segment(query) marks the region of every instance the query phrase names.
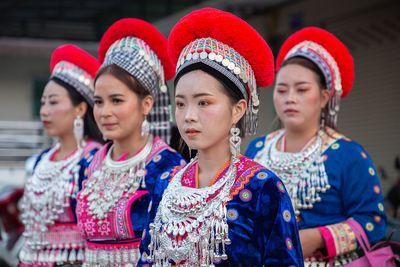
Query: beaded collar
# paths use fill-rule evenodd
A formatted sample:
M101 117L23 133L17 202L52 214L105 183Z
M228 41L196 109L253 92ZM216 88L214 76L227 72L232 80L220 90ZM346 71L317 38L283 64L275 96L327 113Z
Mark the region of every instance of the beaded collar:
M154 223L150 224L150 229L151 241L149 246L150 254L147 261L155 262L156 265L167 264L166 266L170 266L169 260L179 263L185 262L185 266L211 266L213 261L226 260L228 256L225 251L225 246L230 245L231 241L228 237L228 231L226 203L230 200L230 192L235 182L237 174L237 170L236 163L240 160L233 158L230 166L225 175L211 186L202 188L191 188L182 185L182 176L185 172L197 159L193 160L176 174L170 182L164 193L155 218Z

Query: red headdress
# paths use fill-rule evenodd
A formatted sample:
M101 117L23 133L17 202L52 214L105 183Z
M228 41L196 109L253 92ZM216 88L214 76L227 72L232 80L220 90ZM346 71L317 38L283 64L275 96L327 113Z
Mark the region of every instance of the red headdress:
M332 34L322 29L315 27L307 27L291 35L283 44L278 55L276 65L276 70L278 70L283 61L293 56L288 52L295 52L291 50L304 41L308 41L319 45L319 48L308 47L305 49L311 50L328 64L331 72L335 71L333 64L336 64L339 72L340 84L342 92L341 97L344 98L351 90L354 78L354 66L353 59L345 45ZM327 57L330 56L335 62L327 62ZM321 46L323 50L318 50ZM298 49L299 49L304 48L299 46ZM330 76L334 77L335 73ZM330 55L326 55L327 52Z
M73 87L87 100L89 104L93 106L93 81L100 66L100 65L97 59L78 47L73 45L68 44L58 47L53 53L51 59L50 67L53 77L60 79Z
M283 44L277 58L276 69L279 69L283 61L287 60L294 57L304 57L316 64L319 67L325 78L327 88L330 92L331 96L328 107L329 111L327 120L329 120L336 125L340 99L346 97L351 90L354 78L354 66L353 59L345 45L332 34L322 29L315 27L307 27L291 35Z
M140 19L127 18L119 20L110 26L103 36L101 40L98 52L100 61L103 67L113 64L123 69L136 78L139 83L153 96L155 100L153 108L147 118L150 123L150 127L153 133L169 141L170 137L170 122L169 95L165 81L171 79L175 74L175 68L170 59L167 52L167 40L154 26Z
M274 77L274 61L272 53L269 47L263 38L247 23L241 19L229 13L210 8L205 8L191 13L181 19L172 30L168 40L168 51L173 62L177 64L177 72L184 73L186 68L200 62L218 72L235 84L245 98L249 102L249 106L248 110L253 114L249 122L249 132L254 134L256 127L256 117L258 110L259 102L258 98L257 87L266 87L272 84Z
M134 37L143 40L155 54L161 62L165 75L165 79L168 80L172 78L175 74L175 68L170 59L167 52L167 40L154 26L147 22L139 19L131 18L126 18L117 21L109 27L102 37L98 51L100 64L104 62L107 52L112 45L117 41L127 37Z

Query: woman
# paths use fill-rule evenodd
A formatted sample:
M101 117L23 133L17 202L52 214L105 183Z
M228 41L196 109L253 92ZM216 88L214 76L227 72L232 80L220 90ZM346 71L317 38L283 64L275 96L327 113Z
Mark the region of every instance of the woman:
M44 127L47 134L58 139L57 144L41 153L36 161L33 176L26 184L24 195L21 202L22 213L21 217L25 227L25 242L20 254L21 266L49 266L78 263L82 261L84 245L77 228L75 211L76 203L76 194L81 188L82 182L87 176L87 169L101 142L101 135L94 120L92 108L93 104L93 80L100 65L96 59L84 51L73 45L64 45L55 50L51 59L51 77L44 90L41 100L40 116Z
M159 116L150 124L146 119L152 108L159 111L169 107L153 105L161 102L156 99L166 90L164 78L169 79L174 75L173 67L167 55L166 40L155 27L146 22L136 19L123 19L114 23L102 37L99 49L99 57L102 65L95 79L95 98L94 115L97 123L104 137L113 141L106 144L97 152L89 170L89 177L78 197L78 225L87 245L84 266L134 266L139 258L139 244L147 222L149 205L151 200L149 192L153 192L156 179L167 177L172 167L186 163L181 156L172 149L159 137L151 135L148 131L169 123L169 116Z
M321 257L335 260L335 266L344 264L358 257L353 253L357 247L357 242L353 231L345 221L351 217L364 228L371 244L384 236L386 225L386 217L383 207L383 201L379 180L370 158L361 146L347 138L336 130L336 125L340 98L346 96L351 89L354 76L353 67L353 60L347 49L336 37L322 29L311 27L299 31L291 36L283 45L277 59L277 75L273 98L275 108L284 128L266 136L255 139L249 146L246 155L277 173L285 184L292 199L300 232L300 239L307 264L317 261L324 261Z
M270 48L258 33L245 22L229 13L208 8L193 12L181 19L173 29L168 41L170 55L177 63L177 74L175 80L176 122L181 135L189 147L198 151L197 157L173 176L169 184L160 182L154 196L149 231L141 245L142 253L140 265L146 266L147 262L159 266L230 266L302 266L302 258L296 225L290 199L281 181L270 171L248 158L240 155L240 143L246 129L254 133L258 104L257 86L269 86L273 79L273 58Z

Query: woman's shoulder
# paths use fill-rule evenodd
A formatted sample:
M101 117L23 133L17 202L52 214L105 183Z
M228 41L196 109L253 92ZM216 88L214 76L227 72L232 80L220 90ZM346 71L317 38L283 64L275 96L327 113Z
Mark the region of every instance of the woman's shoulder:
M92 153L93 154L97 152L102 146L103 145L98 142L90 139L88 140L87 140L85 145L83 149L84 149L84 154L88 153Z
M364 157L367 155L365 149L357 142L347 137L341 133L330 128L328 128L324 131L323 140L322 151L327 152L337 152L352 157L356 154L360 154Z
M245 156L247 156L251 158L254 158L256 154L259 150L263 149L266 143L267 143L275 137L282 133L283 129L281 129L276 131L275 131L266 135L260 136L252 140L249 144L246 151Z
M178 165L182 165L186 164L186 162L180 154L175 150L168 145L164 140L159 137L154 137L153 141L153 145L150 153L148 157L147 158L147 162L149 163L166 164L164 163L170 164L174 164L174 166Z
M264 191L265 187L269 187L281 181L277 176L277 175L267 168L258 163L252 159L245 156L241 156L237 165L237 178L231 192L233 196L239 193L242 189L247 188L251 189L253 191Z

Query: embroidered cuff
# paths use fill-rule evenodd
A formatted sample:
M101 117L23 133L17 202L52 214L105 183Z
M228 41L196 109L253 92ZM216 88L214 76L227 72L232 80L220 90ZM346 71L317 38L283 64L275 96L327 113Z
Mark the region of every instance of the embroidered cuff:
M325 258L329 258L347 253L356 249L357 247L357 241L354 233L348 224L344 223L337 223L339 224L327 225L329 226L318 227L319 230L325 242L327 253L328 254L321 257Z

